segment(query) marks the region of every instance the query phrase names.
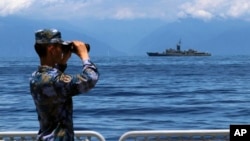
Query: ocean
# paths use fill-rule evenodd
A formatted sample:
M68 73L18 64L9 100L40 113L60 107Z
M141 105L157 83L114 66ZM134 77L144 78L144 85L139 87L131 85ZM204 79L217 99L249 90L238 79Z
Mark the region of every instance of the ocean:
M134 130L175 130L198 129L229 129L230 124L250 124L250 56L222 56L200 57L149 57L145 55L136 57L91 57L92 61L98 66L101 75L96 87L88 93L74 97L74 124L75 130L93 130L102 134L107 140L112 141L118 140L123 133ZM0 64L0 131L37 131L39 127L33 101L29 89L29 78L32 72L36 70L40 62L37 57L25 57L7 58L1 57ZM77 73L81 71L81 61L76 57L72 57L69 61L66 73Z

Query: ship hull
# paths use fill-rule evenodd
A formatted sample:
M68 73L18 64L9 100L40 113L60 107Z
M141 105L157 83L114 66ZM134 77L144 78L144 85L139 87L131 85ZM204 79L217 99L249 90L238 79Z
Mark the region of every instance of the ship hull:
M147 55L150 56L211 56L211 54L209 53L163 53L151 52L147 52Z
M200 52L193 49L190 49L186 51L184 50L183 52L181 49L181 40L177 43L176 48L177 49L171 49L173 48L167 49L166 50L166 51L159 53L161 52L147 52L147 55L150 56L211 56L211 54L206 52Z

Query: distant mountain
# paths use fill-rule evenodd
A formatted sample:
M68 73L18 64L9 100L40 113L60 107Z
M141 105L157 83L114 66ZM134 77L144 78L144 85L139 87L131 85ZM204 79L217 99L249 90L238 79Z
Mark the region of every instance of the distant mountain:
M1 49L0 56L35 56L36 54L33 49L34 41L34 33L37 29L46 28L56 28L61 31L64 40L69 40L78 39L86 42L91 45L91 56L113 56L136 55L141 55L145 56L148 51L156 52L161 52L168 48L175 48L177 42L181 39L182 41L182 50L192 49L190 48L200 51L210 52L214 55L232 54L236 55L241 54L250 54L250 40L248 39L250 36L250 26L249 22L237 20L214 20L205 22L200 20L190 19L185 19L169 23L162 21L152 19L148 20L144 19L126 20L127 21L119 20L88 20L81 23L68 23L61 21L53 21L33 20L16 17L6 17L4 18L0 17L0 35Z
M192 49L191 48L196 50L210 52L215 55L237 55L244 54L242 55L250 54L250 40L247 38L250 38L250 26L249 22L244 21L228 20L220 20L207 22L196 20L190 19L188 20L182 20L178 22L170 23L163 26L153 32L140 41L133 47L134 51L134 55L146 55L146 52L150 51L155 52L161 52L168 48L175 48L177 42L181 39L182 41L182 50Z
M132 47L136 44L146 36L147 36L160 27L166 24L166 22L161 20L153 19L141 19L119 20L114 20L110 19L100 20L95 20L91 19L89 20L85 20L81 26L77 23L75 24L76 28L85 32L92 35L94 37L107 43L117 50L124 52L129 55L129 54L133 54L134 50Z
M91 50L90 52L91 56L104 56L113 55L111 56L120 55L124 55L126 54L116 50L106 43L102 42L95 38L90 36L83 33L77 29L74 28L70 25L66 23L51 21L52 22L46 21L38 21L26 19L15 17L7 17L5 18L0 18L0 40L1 44L0 48L1 48L0 56L36 56L36 54L33 48L34 42L34 32L39 29L46 28L55 28L59 29L62 33L63 39L66 40L72 40L74 39L81 40L90 44L91 46Z

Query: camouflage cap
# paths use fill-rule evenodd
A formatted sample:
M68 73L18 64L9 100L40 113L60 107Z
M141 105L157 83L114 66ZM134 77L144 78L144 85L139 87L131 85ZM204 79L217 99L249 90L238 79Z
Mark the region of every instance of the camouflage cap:
M64 44L66 45L70 43L68 42L64 42L61 38L61 32L56 29L39 29L41 30L37 30L35 33L35 42L39 44L54 43L59 43Z

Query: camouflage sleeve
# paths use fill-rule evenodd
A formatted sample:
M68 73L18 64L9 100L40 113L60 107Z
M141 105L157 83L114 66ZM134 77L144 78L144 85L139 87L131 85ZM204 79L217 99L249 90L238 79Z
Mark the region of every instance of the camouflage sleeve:
M56 79L57 84L56 82L57 87L62 94L68 96L73 96L84 93L88 91L93 88L96 84L99 78L99 73L97 68L95 65L95 64L88 60L84 60L83 63L82 73L74 75L68 75L63 73L59 75L58 76Z

